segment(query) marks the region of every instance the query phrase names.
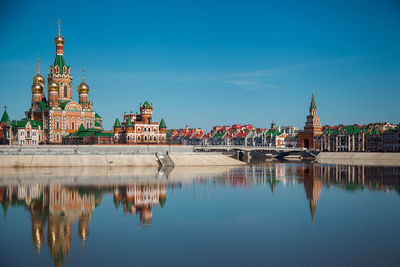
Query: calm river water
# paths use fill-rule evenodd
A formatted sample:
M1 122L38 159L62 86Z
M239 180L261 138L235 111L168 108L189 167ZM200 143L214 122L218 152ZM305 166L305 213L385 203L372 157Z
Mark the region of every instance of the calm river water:
M151 168L95 169L88 168L68 169L0 169L0 199L2 206L0 213L0 266L121 266L126 265L149 266L218 266L222 265L245 266L285 265L318 266L398 266L400 259L400 167L376 167L314 164L308 163L264 163L235 168L222 167L202 168L180 168L161 170Z

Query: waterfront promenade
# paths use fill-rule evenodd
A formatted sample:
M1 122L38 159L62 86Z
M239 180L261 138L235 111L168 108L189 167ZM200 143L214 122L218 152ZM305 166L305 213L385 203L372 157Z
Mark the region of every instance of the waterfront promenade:
M13 146L0 146L0 167L91 167L131 167L135 166L148 167L156 167L165 166L165 161L170 163L166 165L173 167L178 166L236 166L246 164L242 162L217 152L207 153L194 152L193 146L171 146L137 145L133 146L125 145L96 145L90 146L87 145L83 146Z

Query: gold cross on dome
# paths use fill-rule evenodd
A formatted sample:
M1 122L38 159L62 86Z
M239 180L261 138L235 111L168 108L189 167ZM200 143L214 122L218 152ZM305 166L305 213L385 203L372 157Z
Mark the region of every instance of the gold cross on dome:
M40 59L38 59L37 64L38 62L37 73L40 73Z
M60 29L61 23L59 18L58 21L58 32L60 36Z
M82 81L86 80L85 79L84 76L85 70L83 67L82 72Z

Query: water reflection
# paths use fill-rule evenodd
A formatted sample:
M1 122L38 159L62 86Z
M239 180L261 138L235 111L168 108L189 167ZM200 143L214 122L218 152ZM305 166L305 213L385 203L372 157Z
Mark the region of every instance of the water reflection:
M361 190L382 191L387 192L393 190L400 192L400 167L375 167L308 164L277 164L259 164L225 170L216 174L199 173L188 178L193 171L189 169L187 175L181 170L176 170L175 176L171 170L166 174L150 176L140 181L135 178L126 177L119 180L118 184L109 184L111 180L93 185L79 184L79 180L57 183L35 183L35 179L19 179L5 175L0 187L0 199L5 218L8 209L22 207L30 213L31 225L31 236L35 251L39 255L46 238L49 252L56 266L62 266L71 253L73 224L77 224L77 235L81 241L83 251L85 247L85 242L89 237L89 228L94 210L102 203L102 199L105 194L111 194L116 211L122 207L125 216L131 216L138 215L139 226L148 227L153 221L153 208L157 207L164 208L166 202L168 189L180 187L184 184L193 183L193 185L212 184L220 186L247 188L259 186L268 186L273 195L279 186L285 187L290 186L294 187L298 183L304 185L305 197L308 203L312 225L315 221L317 206L323 187L335 187L341 190L354 191ZM42 177L36 177L40 182ZM47 223L47 235L45 233ZM56 176L54 182L58 181Z

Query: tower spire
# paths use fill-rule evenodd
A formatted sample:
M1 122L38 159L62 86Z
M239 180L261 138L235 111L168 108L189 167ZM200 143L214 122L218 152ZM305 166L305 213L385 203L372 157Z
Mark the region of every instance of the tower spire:
M40 59L37 60L38 66L36 71L38 75L40 72Z
M84 74L85 72L85 68L83 68L82 71L82 82L86 81L85 80Z
M61 29L60 31L61 23L59 18L58 21L58 36L61 36Z
M313 86L312 96L310 108L310 114L311 112L314 116L314 113L316 113L316 104L315 97L314 88Z

